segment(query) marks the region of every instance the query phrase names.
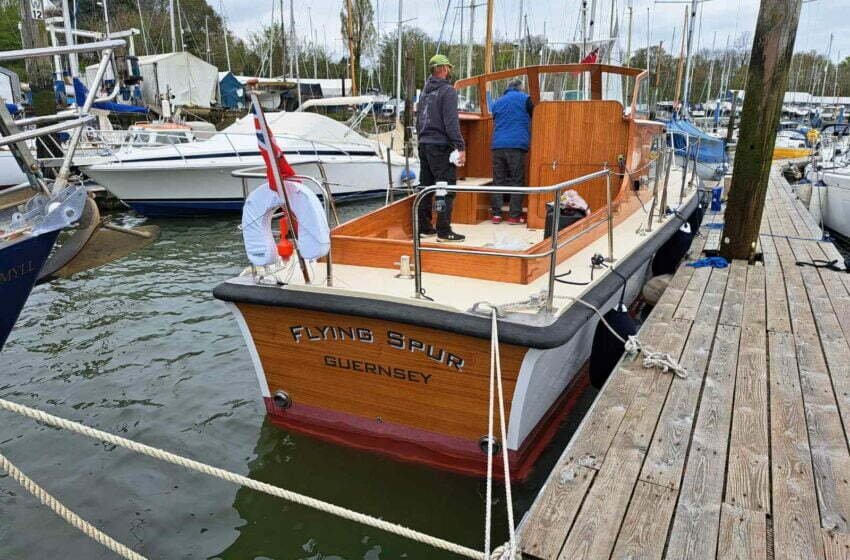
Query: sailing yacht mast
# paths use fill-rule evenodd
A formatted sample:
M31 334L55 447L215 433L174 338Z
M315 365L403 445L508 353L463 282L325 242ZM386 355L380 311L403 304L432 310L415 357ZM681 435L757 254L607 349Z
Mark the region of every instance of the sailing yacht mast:
M484 54L485 58L484 63L484 73L489 75L493 70L493 47L492 40L493 22L494 0L487 0L487 16L485 42L485 49Z
M474 37L475 7L476 7L475 0L470 0L470 17L468 41L466 68L466 77L470 77L472 74L472 66L474 43Z
M693 40L696 28L695 23L697 11L698 0L691 0L690 16L689 23L686 19L687 29L687 42L686 65L683 98L682 116L687 117L689 112L688 104L689 104L690 75L692 68L692 56Z
M352 0L346 0L347 10L346 27L347 25L347 36L349 52L348 62L349 70L349 76L351 81L351 85L349 89L351 95L357 95L358 93L356 77L355 73L356 73L353 54L354 49L353 42L352 15L353 13Z
M396 122L397 129L401 123L401 113L400 109L401 97L401 85L402 77L401 73L402 69L401 65L402 57L402 30L403 23L402 19L403 15L403 0L399 0L398 8L397 49L396 85L396 104L395 106Z
M169 0L170 31L171 39L171 51L176 53L177 49L176 35L175 14L175 9L174 0ZM67 3L67 0L64 1Z
M302 101L300 74L299 54L299 47L296 38L295 31L294 0L290 0L290 48L294 62L294 63L298 104L300 108ZM283 34L283 27L281 31Z
M676 84L676 90L674 102L674 110L678 110L680 101L683 72L684 58L687 33L688 11L686 7L683 27L684 29L681 45Z
M824 65L824 77L823 79L820 97L821 105L823 105L825 93L828 74L831 62L831 51L834 37L831 32L829 40L827 53L826 57L826 61Z

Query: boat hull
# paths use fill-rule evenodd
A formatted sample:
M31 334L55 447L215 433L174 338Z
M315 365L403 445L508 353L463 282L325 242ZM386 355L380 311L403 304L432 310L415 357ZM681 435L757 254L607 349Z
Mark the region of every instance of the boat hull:
M244 186L242 180L231 176L232 171L264 165L262 159L258 156L238 159L192 161L172 166L153 165L149 162L135 163L130 162L95 165L83 169L87 175L140 213L151 216L189 215L241 211L245 196L264 181L257 179L246 179ZM323 165L333 196L341 198L385 191L389 179L387 164L376 157L359 161L343 158L338 161L329 158ZM295 160L293 164L296 173L319 178L322 172L315 163L299 163ZM398 186L404 166L395 164L392 169L394 185ZM415 174L419 168L412 166Z
M490 321L488 317L411 303L257 285L247 276L217 285L213 295L229 305L245 338L268 414L275 424L349 446L384 453L396 458L478 476L486 471L486 458L479 441L486 435L490 355ZM505 389L509 454L512 478L523 479L587 383L583 373L590 357L598 317L584 305L573 305L560 314L553 324L542 326L504 321L500 326L501 363ZM624 303L636 301L654 254L680 226L683 218L675 217L618 263L618 271L628 279ZM607 274L581 296L604 313L618 304L623 282L616 276ZM681 210L680 216L690 216L697 202L694 197Z
M50 254L58 235L59 229L35 236L22 239L0 249L0 300L3 309L0 315L0 349L1 351L15 323L37 280L39 272Z

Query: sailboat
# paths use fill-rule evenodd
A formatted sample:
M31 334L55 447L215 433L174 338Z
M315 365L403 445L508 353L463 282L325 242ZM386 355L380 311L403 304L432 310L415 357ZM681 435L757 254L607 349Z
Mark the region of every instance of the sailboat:
M128 230L104 223L84 186L70 178L72 158L82 136L82 127L96 119L90 112L96 96L92 91L73 115L60 114L13 120L4 103L0 103L0 146L8 147L26 181L19 185L0 191L0 298L4 310L0 317L0 350L7 339L34 285L55 277L66 277L71 274L119 258L131 250L154 242L157 232L155 228ZM102 52L95 83L100 83L114 50L125 45L123 40L109 40L80 45L0 52L0 61L57 56L87 52ZM72 131L56 180L47 180L41 171L41 164L34 159L27 141L54 133ZM54 248L59 233L73 226L77 228L58 248ZM22 131L19 126L45 125L38 128Z
M275 265L253 267L215 287L214 296L228 304L245 338L269 418L278 425L352 447L383 453L396 458L475 475L485 472L488 444L488 390L493 310L498 316L498 337L507 411L507 445L513 477L524 478L588 383L588 364L599 319L594 310L603 314L631 306L648 276L653 255L680 231L697 206L696 190L662 154L665 134L662 124L647 120L638 100L645 71L597 63L522 67L459 80L454 86L475 96L479 109L460 113L462 132L467 144L467 160L457 185L437 185L338 226L330 232L330 252L322 259L298 263L295 256ZM491 185L490 138L493 122L486 100L499 81L516 77L524 80L535 104L526 188ZM419 238L418 208L424 195L437 189L457 192L452 227L467 237L463 243L449 246ZM526 193L527 225L513 227L494 225L488 218L490 193L512 191ZM589 85L589 99L541 101L541 78L583 74ZM636 80L635 94L630 103L602 99L605 74ZM568 226L555 208L581 197L589 209Z

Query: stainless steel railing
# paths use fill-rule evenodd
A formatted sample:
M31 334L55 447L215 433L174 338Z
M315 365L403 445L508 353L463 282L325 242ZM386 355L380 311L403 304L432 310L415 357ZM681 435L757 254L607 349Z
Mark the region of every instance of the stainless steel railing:
M536 187L496 186L438 185L425 187L417 193L412 205L414 260L415 298L422 298L424 294L422 283L422 252L427 252L474 255L486 257L505 257L521 259L533 259L550 257L546 307L547 311L553 311L555 275L559 249L607 221L608 225L608 261L613 263L613 218L611 180L611 171L606 165L603 169L583 176L550 186ZM437 247L423 247L419 236L420 226L418 216L418 209L424 197L439 190L444 189L451 192L484 193L497 194L509 193L530 194L553 193L553 209L551 221L552 235L551 247L543 252L529 254L525 253L443 248ZM607 213L605 218L588 225L579 232L559 242L560 197L563 190L600 178L606 178L606 189Z
M16 144L31 139L65 130L73 129L60 169L53 183L52 189L48 188L41 174L28 166L29 155L23 154L25 145L11 147L16 160L26 174L31 185L45 193L55 195L67 186L73 157L82 135L83 126L95 118L90 112L92 105L97 99L97 93L108 66L112 60L113 50L125 46L125 41L118 39L66 46L26 49L0 52L0 62L14 60L57 56L65 54L89 52L101 52L101 57L91 87L82 105L78 105L75 117L70 120L64 115L45 116L38 119L36 123L56 122L57 123L32 130L7 134L0 140L0 146ZM13 131L18 126L10 122L7 127Z
M326 182L321 182L312 177L304 175L296 175L289 178L311 184L316 187L315 192L322 195L325 212L329 226L333 215L338 225L339 221L336 216L336 212L330 188ZM231 176L242 180L243 190L243 194L247 197L248 192L247 183L247 179L267 179L266 169L263 165L262 167L253 167L232 171ZM326 286L332 286L332 268L333 264L332 251L332 243L326 258Z

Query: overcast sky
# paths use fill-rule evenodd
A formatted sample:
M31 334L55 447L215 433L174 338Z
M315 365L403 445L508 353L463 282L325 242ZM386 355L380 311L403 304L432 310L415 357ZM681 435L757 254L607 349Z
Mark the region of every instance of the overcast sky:
M493 0L496 36L513 38L517 36L521 2L528 19L528 27L532 35L545 33L549 40L554 43L578 39L581 0ZM685 8L685 4L645 0L615 0L619 22L621 48L625 49L628 25L627 7L633 5L632 49L643 48L647 42L647 26L652 45L664 40L665 49L669 51L675 29L677 52L680 44ZM826 54L830 32L835 35L831 59L850 57L850 18L848 14L849 0L814 0L804 4L796 42L796 50L816 50ZM745 33L749 49L759 5L759 0L707 0L701 5L702 28L698 38L702 48L710 48L716 36L717 49L724 48L728 37L733 43ZM317 41L328 46L338 55L344 50L340 32L339 12L345 0L294 0L296 30L300 37L310 36L310 21ZM468 6L471 0L406 0L403 5L403 17L409 25L420 27L436 38L439 34L447 8L451 5L443 34L458 40L460 28L457 6L463 3ZM262 22L279 18L279 0L218 0L231 29L239 36L246 37ZM398 15L399 0L372 0L383 31L395 28ZM597 0L600 7L597 17L597 37L608 36L611 0ZM476 8L475 28L476 41L483 41L486 0L474 0L482 5ZM468 32L469 8L464 10L464 36ZM290 0L284 0L287 20Z

